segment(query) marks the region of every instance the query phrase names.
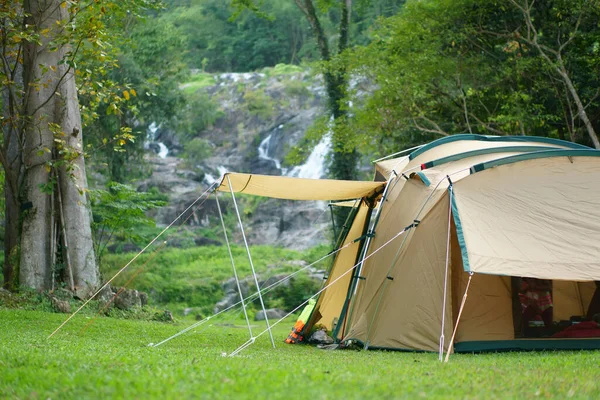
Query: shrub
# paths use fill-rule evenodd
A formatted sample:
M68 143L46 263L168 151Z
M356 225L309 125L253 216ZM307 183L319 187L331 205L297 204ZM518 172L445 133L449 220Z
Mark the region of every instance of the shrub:
M192 163L199 162L207 158L211 155L212 151L212 146L209 141L201 138L195 138L190 141L184 144L184 158Z

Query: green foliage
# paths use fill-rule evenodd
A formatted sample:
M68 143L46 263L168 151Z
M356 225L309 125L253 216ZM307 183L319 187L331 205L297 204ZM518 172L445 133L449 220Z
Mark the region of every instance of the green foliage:
M177 85L187 77L187 70L181 59L187 44L175 27L158 12L152 18L122 21L112 26L110 32L119 32L111 46L111 64L109 68L101 64L88 62L90 68L78 70L81 103L87 129L85 137L88 154L93 155L97 166L104 164L108 167L103 171L112 181L125 182L144 175L143 145L150 123L166 128L178 129L179 115L184 110L185 98Z
M192 94L205 87L210 86L215 84L214 75L202 72L200 73L192 74L189 80L181 85L183 91L187 94Z
M100 264L106 246L113 240L123 242L131 242L135 243L148 240L147 236L143 235L142 227L154 227L155 223L153 219L147 216L147 211L166 205L166 196L156 192L138 192L130 186L111 181L107 186L107 190L94 190L90 192L90 196L94 221L93 226L96 247L95 252Z
M265 67L260 71L269 77L273 76L290 75L304 72L305 68L297 65L281 63L271 67Z
M249 114L253 116L256 116L264 120L269 120L273 117L274 111L274 102L272 98L265 93L264 89L246 89L243 96L245 104Z
M366 98L352 97L357 109L356 118L347 121L350 129L359 134L361 147L383 154L449 134L460 133L535 135L555 137L586 143L586 135L576 117L571 96L556 72L554 63L548 63L528 40L522 13L509 2L499 8L497 1L409 1L398 15L382 20L378 29L373 32L372 43L355 51L349 58L355 73L368 77L376 89L373 95ZM595 90L599 85L599 56L589 51L600 38L597 23L600 7L597 3L581 1L573 2L556 1L551 3L537 2L531 10L542 42L550 53L558 48L556 40L564 44L563 57L590 114L597 115L600 109ZM582 4L588 5L581 13Z
M279 308L289 312L293 310L319 291L323 283L311 278L305 273L300 273L289 280L289 283L279 285L270 293L266 297L267 307L272 308Z
M171 2L168 17L179 29L183 37L191 43L185 55L187 65L191 68L200 68L204 71L233 71L238 72L254 70L284 62L297 64L300 60L299 55L302 51L309 36L308 28L297 8L288 0L268 0L270 18L265 18L250 12L241 12L233 19L234 12L229 6L230 2L218 0L202 0L186 4Z
M214 306L224 295L220 284L233 276L230 258L226 246L209 246L180 249L156 247L143 254L120 276L115 281L116 286L124 285L140 269L139 273L130 286L148 293L152 304L163 304L176 312L188 307L199 307L205 315L210 315ZM310 264L327 253L324 246L302 252L267 246L252 246L251 251L256 272L266 278L271 274L291 273L299 268L288 263L294 260L304 260ZM110 277L131 260L134 254L108 254L104 258L101 268L103 276ZM239 277L245 277L251 275L245 247L233 246L232 252ZM296 298L306 295L304 282L301 278L296 285L299 294ZM295 292L285 292L289 302L295 301ZM168 243L172 238L165 238ZM325 268L319 265L315 268Z
M211 155L212 151L212 147L210 143L206 140L201 138L195 138L190 141L184 144L184 156L189 162L196 163L202 161Z
M214 125L219 119L224 117L224 114L210 95L204 91L200 89L194 92L186 94L186 107L181 113L177 133L180 138L184 141L199 135L202 131Z
M0 349L0 397L11 398L109 398L189 398L204 397L213 399L252 398L289 399L291 393L300 393L308 398L475 398L595 398L600 389L597 373L598 351L526 352L451 355L449 363L439 363L437 354L376 351L324 351L311 346L288 345L282 344L294 322L291 318L274 327L275 350L271 346L266 333L237 357L222 357L223 353L230 353L248 339L248 332L243 321L232 316L214 320L157 348L147 347L174 334L190 324L122 320L100 317L83 333L79 330L90 321L84 316L74 317L53 339L45 339L65 319L64 315L18 310L0 310L0 341L4 344ZM255 335L264 330L264 324L252 323ZM290 366L296 369L290 374Z

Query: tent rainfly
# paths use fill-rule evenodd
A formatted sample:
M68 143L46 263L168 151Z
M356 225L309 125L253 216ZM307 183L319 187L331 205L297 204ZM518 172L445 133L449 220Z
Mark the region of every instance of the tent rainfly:
M387 178L387 187L363 245L338 253L328 279L336 278L358 263L351 276L338 286L330 286L320 296L306 331L318 323L332 330L336 340L357 342L369 348L436 351L442 352L511 349L600 348L600 338L574 339L532 338L564 328L559 322L600 312L600 297L595 282L600 281L600 151L564 141L535 137L494 137L474 135L455 135L435 141L414 151L407 156L383 161L376 165L376 179ZM523 278L551 280L553 327L530 328L523 325L519 293ZM360 209L345 241L360 237L368 224L369 213ZM407 230L392 243L382 248L403 226Z
M600 294L595 285L600 279L600 152L578 144L541 137L497 137L466 134L449 136L420 147L405 156L379 161L376 165L375 182L307 182L299 184L286 178L231 173L230 186L225 178L219 190L241 192L278 198L339 200L363 197L351 214L353 219L342 239L332 267L303 334L317 324L327 327L338 342L356 342L367 348L430 351L443 352L512 349L600 348L600 337L580 339L533 338L550 335L563 326L559 322L600 312ZM519 293L522 283L532 278L543 280L550 286L553 326L540 327L541 322L523 322Z

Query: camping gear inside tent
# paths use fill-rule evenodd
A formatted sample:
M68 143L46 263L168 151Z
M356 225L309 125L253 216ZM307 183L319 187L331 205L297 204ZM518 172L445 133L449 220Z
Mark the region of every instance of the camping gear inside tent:
M353 272L322 292L304 333L316 324L327 326L338 341L352 341L373 348L451 352L499 349L600 348L600 339L543 339L572 324L571 320L586 315L600 275L600 152L574 143L539 137L494 137L474 135L454 135L432 142L403 157L381 161L376 166L376 180L387 180L387 188L372 219L367 207L359 208L344 243L361 238L355 245L338 253L326 284L359 264ZM541 321L522 321L519 287L524 277L551 280L552 326L540 326ZM404 233L383 248L403 228Z

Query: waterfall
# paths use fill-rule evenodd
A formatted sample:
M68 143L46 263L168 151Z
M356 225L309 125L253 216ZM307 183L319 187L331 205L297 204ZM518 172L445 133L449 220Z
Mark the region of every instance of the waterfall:
M273 135L268 135L260 144L258 148L258 155L259 159L270 161L272 161L277 169L281 170L281 165L280 161L274 158L269 156L270 143L272 136Z
M144 145L144 148L151 149L156 152L159 157L164 159L168 155L169 151L168 147L164 143L156 141L156 133L161 125L157 125L154 121L147 127L147 135L146 137L147 141Z
M166 158L166 157L168 154L169 150L165 144L161 142L155 142L158 144L160 151L159 149L158 156L161 158Z
M216 182L221 180L223 178L224 174L228 172L227 168L223 166L217 166L217 170L219 175L216 179L214 175L207 173L205 173L203 181L208 185L211 185Z
M312 151L304 165L294 167L289 173L288 176L303 178L318 179L322 178L326 174L326 169L325 165L326 157L331 147L331 138L330 134L326 134Z

